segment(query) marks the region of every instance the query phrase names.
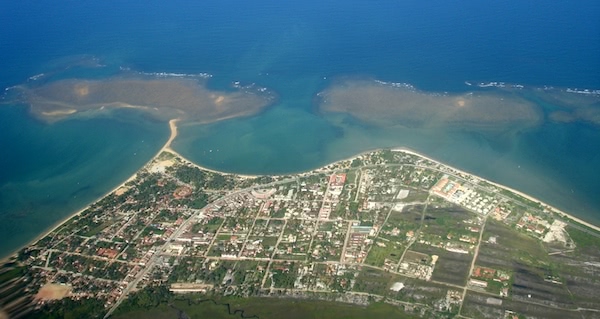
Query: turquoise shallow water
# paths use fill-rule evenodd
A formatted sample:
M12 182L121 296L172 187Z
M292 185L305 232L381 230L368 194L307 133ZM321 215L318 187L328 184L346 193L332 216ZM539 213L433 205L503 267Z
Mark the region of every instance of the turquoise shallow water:
M525 130L509 127L501 134L440 128L379 127L362 123L346 115L321 114L315 110L315 95L330 84L329 80L344 76L371 77L387 81L406 82L431 93L468 91L464 82L502 81L536 87L600 88L600 1L588 0L573 3L540 1L508 2L469 0L458 4L445 1L311 1L292 3L268 0L248 2L222 1L148 1L142 3L14 2L0 4L0 19L12 27L0 29L0 87L8 87L26 82L29 77L40 73L53 74L51 79L91 77L102 78L118 74L121 67L143 72L211 73L210 88L231 89L231 82L256 83L275 91L279 101L257 116L198 126L184 124L173 147L201 165L225 171L245 173L280 173L306 170L374 148L406 146L476 174L515 187L581 217L600 223L600 199L597 189L600 179L600 127L582 122L542 124ZM0 218L0 255L6 254L122 182L149 159L167 139L168 126L136 113L119 111L99 118L77 118L48 125L31 119L23 106L0 105Z
M174 142L174 148L187 157L207 167L224 171L253 174L286 173L308 170L369 150L379 148L407 147L459 168L525 192L560 208L594 222L598 222L598 209L600 202L593 187L600 178L597 170L590 170L590 165L600 164L599 155L589 150L589 144L600 140L600 133L595 126L576 124L547 124L530 131L509 133L499 136L490 136L483 133L440 129L436 130L399 127L378 127L366 125L344 115L330 115L316 119L314 114L300 112L282 107L274 109L256 118L234 120L206 126L182 126L180 137ZM282 121L290 116L293 120ZM548 138L555 142L548 144Z
M109 117L89 119L74 119L52 125L41 123L31 119L22 107L0 108L0 124L2 128L0 139L4 154L0 159L1 174L0 179L0 235L0 254L5 254L24 244L60 220L80 209L119 184L129 177L162 147L168 136L168 125L139 119L140 115L129 112L116 112Z

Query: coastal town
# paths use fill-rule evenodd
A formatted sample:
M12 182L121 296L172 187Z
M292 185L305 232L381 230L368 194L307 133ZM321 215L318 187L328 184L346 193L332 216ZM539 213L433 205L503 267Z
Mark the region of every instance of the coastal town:
M584 223L530 197L406 150L382 150L366 153L306 173L281 176L243 176L206 170L184 159L168 146L127 182L60 225L9 260L0 271L0 305L11 318L19 318L64 299L103 301L105 317L110 317L129 296L148 287L165 286L173 294L200 294L247 297L251 296L329 300L364 306L374 302L382 302L399 307L407 314L430 318L572 318L598 318L599 314L600 282L597 277L600 265L600 256L585 248L586 240L600 240L598 228Z

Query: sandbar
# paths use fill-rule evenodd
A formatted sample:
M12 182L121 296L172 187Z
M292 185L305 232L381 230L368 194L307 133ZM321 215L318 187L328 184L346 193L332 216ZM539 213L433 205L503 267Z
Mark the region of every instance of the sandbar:
M175 118L183 118L189 122L207 123L235 117L246 116L256 114L272 103L274 96L265 89L236 88L230 91L218 91L207 88L206 80L182 78L168 78L142 77L136 78L115 77L99 80L71 79L59 80L36 86L23 85L15 87L21 91L19 98L30 107L30 112L38 118L50 122L66 118L80 112L104 110L115 108L133 108L141 110L153 117L160 120L167 120Z
M364 122L387 126L392 125L402 125L410 127L440 127L470 129L504 128L510 126L534 126L543 120L541 112L535 104L516 95L507 93L473 92L463 94L429 93L420 91L409 85L362 79L358 80L347 79L335 82L319 94L319 112L346 113Z

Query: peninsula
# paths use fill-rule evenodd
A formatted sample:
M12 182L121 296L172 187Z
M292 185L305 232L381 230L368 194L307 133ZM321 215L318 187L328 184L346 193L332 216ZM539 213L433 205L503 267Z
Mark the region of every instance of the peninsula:
M444 318L518 318L527 317L562 318L595 318L600 316L600 284L596 276L600 266L600 229L528 196L405 149L372 151L307 172L282 176L243 176L207 170L186 160L170 147L177 134L177 120L170 120L171 136L159 153L132 178L23 249L6 261L0 270L0 308L12 318L58 314L86 313L86 317L149 318L159 313L183 313L192 318L208 305L196 301L208 299L244 310L244 315L266 318L281 311L307 311L297 301L326 304L334 319L336 310L353 305L361 314L383 309L405 317ZM276 303L263 303L263 299L278 298Z

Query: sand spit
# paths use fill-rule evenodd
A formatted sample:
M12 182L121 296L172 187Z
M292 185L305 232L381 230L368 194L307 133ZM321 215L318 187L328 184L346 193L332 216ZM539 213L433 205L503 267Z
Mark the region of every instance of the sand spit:
M508 125L516 125L528 126L538 124L542 119L541 113L534 104L513 94L480 92L456 95L446 94L434 94L421 92L409 85L402 85L370 80L346 80L335 83L324 91L319 93L320 101L319 109L323 112L339 112L348 113L357 118L368 123L388 125L401 125L423 127L434 127L489 128L502 128Z
M26 103L30 105L32 114L41 119L48 121L55 121L72 115L78 112L98 110L115 107L128 107L144 110L157 119L164 120L175 118L184 118L189 121L205 123L233 117L246 116L258 113L273 101L273 97L266 91L240 89L229 92L224 92L207 89L203 80L179 78L122 78L118 77L101 80L87 80L73 79L61 80L35 87L18 87L23 91L22 95Z

